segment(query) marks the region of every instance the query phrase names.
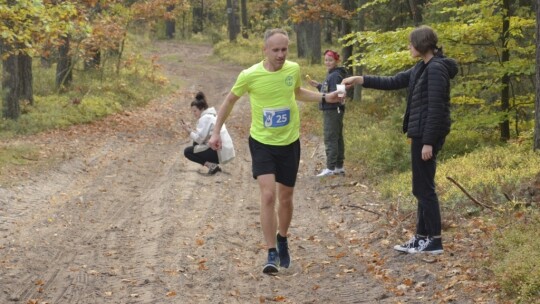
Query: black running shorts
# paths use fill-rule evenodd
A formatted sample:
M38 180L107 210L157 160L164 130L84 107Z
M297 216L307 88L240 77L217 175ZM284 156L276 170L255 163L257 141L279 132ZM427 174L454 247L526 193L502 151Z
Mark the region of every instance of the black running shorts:
M266 174L274 174L277 182L289 187L294 187L298 171L300 160L300 155L301 151L299 139L292 143L286 146L281 146L267 145L259 142L250 136L249 139L249 146L252 159L252 168L253 178L257 179L258 176Z

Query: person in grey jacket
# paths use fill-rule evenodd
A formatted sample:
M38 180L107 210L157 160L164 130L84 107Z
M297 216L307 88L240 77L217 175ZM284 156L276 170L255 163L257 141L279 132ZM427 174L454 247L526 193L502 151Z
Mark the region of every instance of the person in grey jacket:
M424 252L434 254L439 254L443 253L441 233L441 218L438 197L435 190L436 156L441 149L450 130L451 125L450 110L450 79L454 78L458 71L458 66L455 60L443 56L442 48L437 47L438 39L437 35L433 29L427 26L419 26L409 34L409 47L412 58L422 58L414 67L390 77L370 76L355 76L344 79L342 83L348 87L355 84L359 84L366 88L371 88L383 90L408 89L407 104L403 122L403 131L411 140L412 182L412 192L418 202L417 214L416 233L410 240L403 244L394 246L395 250L408 253L417 253Z
M345 155L343 132L343 123L345 108L344 103L330 103L321 101L318 108L323 111L323 122L324 138L326 157L326 167L317 176L321 177L330 175L345 174L344 166L344 153ZM322 84L314 80L308 79L309 84L317 88L322 93L336 92L337 86L346 77L347 71L344 67L338 66L340 59L339 54L331 49L324 52L325 59L325 63L328 72L326 78Z
M209 107L203 92L197 92L195 99L190 105L194 117L198 119L196 129L192 130L182 119L181 121L182 127L189 135L193 141L193 145L186 147L184 151L184 156L192 161L200 164L208 168L208 175L213 175L222 170L218 164L227 163L235 157L235 153L232 140L225 126L221 130L221 136L223 140L223 148L217 152L208 146L208 142L216 122L216 117L217 113L214 107Z

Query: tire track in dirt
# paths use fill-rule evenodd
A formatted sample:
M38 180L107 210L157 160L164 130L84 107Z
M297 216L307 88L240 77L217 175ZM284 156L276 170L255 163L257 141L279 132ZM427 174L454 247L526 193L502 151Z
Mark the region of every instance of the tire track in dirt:
M68 186L68 191L54 194L59 196L58 209L52 209L49 214L34 214L31 218L47 218L47 223L40 228L35 228L39 233L37 240L42 239L48 246L43 247L43 242L30 247L22 248L24 252L37 252L40 260L34 265L48 267L40 271L40 275L29 279L26 287L12 295L12 299L23 298L27 299L38 298L38 292L49 289L56 289L54 282L59 276L71 281L74 273L81 268L93 275L98 274L95 269L86 270L88 261L84 254L100 258L104 255L91 246L108 227L117 227L117 219L126 218L125 214L129 209L124 206L140 194L129 194L131 187L138 188L137 184L147 182L143 180L127 183L122 187L113 180L117 172L125 172L125 176L121 176L120 180L129 180L133 170L129 168L130 157L127 153L123 158L121 154L127 152L115 150L102 159L105 163L100 164L98 170L77 176L70 176L76 181ZM59 296L50 295L56 304L60 302L67 288L57 288L61 291ZM133 154L138 152L135 145L129 153ZM23 235L22 239L33 239L30 235ZM84 273L76 278L84 277L93 278ZM62 220L56 221L59 225L55 225L54 217ZM144 163L143 158L134 163ZM41 195L50 196L49 192ZM34 223L34 227L39 226L39 223ZM71 248L78 248L75 253ZM106 161L111 158L115 161ZM78 189L70 192L69 189ZM48 240L52 240L49 245Z

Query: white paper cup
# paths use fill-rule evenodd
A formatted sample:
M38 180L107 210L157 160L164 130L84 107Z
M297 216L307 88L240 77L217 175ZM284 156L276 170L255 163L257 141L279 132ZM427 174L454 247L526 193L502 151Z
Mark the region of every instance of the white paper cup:
M338 93L338 97L344 97L346 92L346 90L345 85L341 84L337 84L336 86L336 90Z

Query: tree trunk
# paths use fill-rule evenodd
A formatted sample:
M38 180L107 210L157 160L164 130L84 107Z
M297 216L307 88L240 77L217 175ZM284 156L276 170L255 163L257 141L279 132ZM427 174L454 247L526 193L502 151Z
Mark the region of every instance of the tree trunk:
M169 19L165 21L165 27L166 37L169 39L173 39L175 34L175 20L173 19Z
M233 0L227 0L227 7L228 25L229 41L232 42L236 41L237 33L238 35L237 26L237 19L235 5L235 1Z
M510 129L508 116L510 107L509 97L509 93L510 77L506 72L501 79L503 88L501 92L501 109L505 114L505 118L500 124L500 137L502 141L506 141L510 139ZM510 59L510 54L508 49L509 33L509 25L510 27L509 19L511 15L510 12L510 0L503 0L503 13L502 36L502 46L501 63L504 67Z
M357 26L357 31L363 31L365 28L365 16L363 12L359 12L358 14L357 21L358 19ZM362 86L360 85L355 85L354 87L354 91L353 100L356 101L361 101L362 97ZM363 74L363 70L362 66L357 66L355 71L356 75L361 75ZM366 0L358 0L357 3L357 7L359 7L363 6L366 2ZM358 49L358 52L361 53L364 51L362 49Z
M70 41L69 37L63 37L63 44L59 48L58 60L56 72L56 87L59 88L69 86L72 80L72 62L71 58L69 54Z
M52 57L51 52L52 54L54 48L53 47L51 44L47 43L42 47L40 59L41 67L44 68L48 69L49 68L52 66L52 61L51 59Z
M165 20L165 33L167 38L170 39L174 38L175 30L175 19L169 19ZM168 6L167 7L167 12L170 12L174 10L175 6L174 5L170 5Z
M18 92L18 97L19 101L25 101L30 104L34 104L33 93L33 84L32 61L32 57L26 54L18 54L18 73L19 77Z
M2 61L2 73L1 82L2 88L1 92L3 104L3 109L2 114L3 118L16 120L20 117L21 113L19 98L20 91L19 86L19 62L18 55L10 54L14 49L13 45L6 43L0 36L0 57ZM7 0L7 6L13 6L16 2L12 0ZM6 26L13 27L12 22L7 22Z
M332 35L332 22L329 18L324 20L324 30L323 28L324 36L324 42L327 44L332 45L333 38Z
M181 37L184 38L186 37L188 31L186 23L187 16L186 18L187 14L184 10L184 12L182 12L181 32Z
M116 62L116 73L117 75L120 74L121 65L122 61L123 52L125 47L125 43L127 35L127 29L119 45L117 61Z
M350 46L343 47L341 52L342 54L342 62L346 67L348 64L348 62L353 53L353 45L348 45ZM341 29L341 33L340 33L342 37L352 32L352 20L342 19L341 24L342 24ZM354 0L341 0L341 4L344 9L348 11L354 11L355 9L354 4ZM350 89L347 93L347 98L354 98L354 91ZM347 71L348 75L353 75L353 67L347 67Z
M192 32L196 34L197 33L202 32L204 29L203 23L204 25L203 7L201 3L201 7L193 6L192 11L193 16L192 19Z
M242 37L245 39L249 38L248 30L250 29L248 16L247 5L247 0L241 0L241 14L242 24L242 28L241 33L242 31Z
M18 119L21 113L18 94L19 92L19 81L18 77L19 73L18 70L19 66L18 61L18 55L10 55L3 61L2 68L2 80L3 102L3 117L8 119L12 119L14 120ZM3 51L9 51L11 47L4 46Z
M535 118L534 139L533 148L535 151L540 150L540 37L540 0L537 0L536 3L536 89L535 112Z
M352 32L352 20L342 19L341 22L342 23L340 36L344 36ZM349 59L353 53L353 46L351 45L342 48L342 64L347 65ZM351 12L355 10L353 0L341 0L341 4L344 9ZM353 71L351 67L346 70L348 70L349 75L352 75Z
M408 3L410 8L411 16L415 26L418 26L422 24L423 20L421 5L422 5L420 0L408 0Z
M300 58L306 58L307 54L308 43L306 40L306 31L305 26L306 28L306 22L302 22L300 23L295 25L295 29L297 44L297 56Z
M93 49L89 50L86 51L88 57L85 59L84 64L84 69L87 70L93 70L98 68L101 64L101 53L98 47Z
M98 69L101 65L102 61L100 46L97 44L84 45L84 59L83 63L85 71L94 70ZM89 21L91 22L95 21L98 17L103 11L103 6L98 2L89 10L88 15Z
M321 26L319 22L312 22L304 21L297 24L296 29L298 58L306 58L310 63L315 64L320 64L322 55L321 48Z

